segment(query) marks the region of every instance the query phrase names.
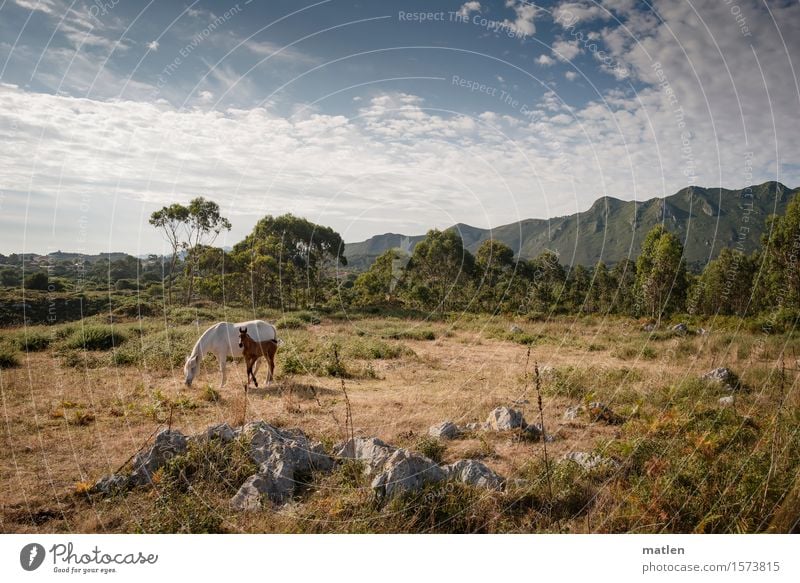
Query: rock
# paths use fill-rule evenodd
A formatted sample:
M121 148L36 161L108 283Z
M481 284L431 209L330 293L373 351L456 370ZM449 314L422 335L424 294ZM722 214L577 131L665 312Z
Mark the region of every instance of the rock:
M738 377L733 371L726 367L719 367L705 374L700 378L716 382L724 386L726 390L732 391L739 388L740 383Z
M164 429L157 434L154 445L146 451L138 453L132 462L133 470L129 479L131 485L135 486L150 483L153 473L168 462L172 457L184 453L187 448L187 438L179 431Z
M581 414L585 411L585 407L582 405L575 405L567 408L563 416L564 420L575 420L579 418Z
M523 428L527 425L521 412L516 410L505 407L496 407L489 415L486 421L490 429L497 431L519 428Z
M704 328L699 328L698 330L698 334L702 336L708 335L709 332L710 331Z
M652 323L648 323L642 326L642 330L646 332L651 332L655 330L656 329L656 325Z
M605 466L614 467L618 466L618 462L609 458L606 458L597 454L577 451L566 453L566 455L561 459L571 461L579 465L584 469L588 471L597 468Z
M315 471L330 471L333 467L333 459L326 454L321 443L311 441L300 429L279 429L262 421L246 425L244 431L251 436L250 456L253 461L259 464L259 472L247 479L230 502L232 507L241 510L251 510L260 508L265 495L273 504L284 504L290 500L303 476Z
M522 328L515 324L512 324L509 329L509 332L513 334L519 333L523 332Z
M119 474L111 474L100 479L90 490L91 493L109 495L126 490L128 485L128 479L126 476Z
M544 436L544 432L542 430L541 425L537 424L527 424L523 430L526 435L529 439L536 440L540 440Z
M429 436L439 439L454 439L458 436L460 432L457 426L453 423L449 421L444 422L429 428L428 433Z
M468 431L478 431L482 429L483 429L484 424L475 422L471 422L466 424L465 429Z
M612 425L624 423L625 419L611 410L605 403L599 402L593 402L588 404L587 409L589 417L591 421L603 421Z
M458 481L478 487L489 489L500 490L504 483L504 479L493 471L480 461L469 459L463 459L443 467L448 479Z
M732 394L728 396L722 397L718 400L718 403L722 406L734 406L735 404L735 398Z
M441 481L447 479L447 474L444 469L427 457L402 449L397 449L386 461L382 470L373 480L371 485L378 498L383 499L390 498L399 494L420 489L427 484Z
M548 365L544 365L544 366L539 367L539 373L541 377L546 378L552 376L555 372L553 367Z
M677 324L671 328L672 331L681 334L686 334L688 331L688 326L684 323L680 323L678 324Z
M235 430L227 423L223 423L211 426L201 433L193 437L199 441L218 439L224 443L227 443L233 440L236 436Z
M369 475L381 470L385 463L398 448L389 445L377 438L365 438L357 437L343 443L337 444L334 448L334 456L338 458L353 459L361 461L365 463L365 473Z

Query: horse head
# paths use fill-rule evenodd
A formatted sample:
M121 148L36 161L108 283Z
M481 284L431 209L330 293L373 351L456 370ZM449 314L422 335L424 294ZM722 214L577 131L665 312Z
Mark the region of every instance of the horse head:
M244 348L244 340L247 336L247 328L245 327L240 327L239 329L240 337L239 348Z
M189 356L186 361L184 368L185 378L185 383L187 386L191 386L193 379L196 374L197 370L197 363L198 359L197 356Z

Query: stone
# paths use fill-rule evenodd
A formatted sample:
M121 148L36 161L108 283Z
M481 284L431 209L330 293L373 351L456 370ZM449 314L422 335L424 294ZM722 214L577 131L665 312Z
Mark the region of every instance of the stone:
M428 431L428 435L435 438L448 440L457 438L460 432L457 426L453 423L449 421L444 422L430 427Z
M702 336L708 335L710 331L702 327L698 329L698 334Z
M385 463L398 448L389 445L375 437L369 438L356 437L347 441L334 446L334 454L335 458L353 459L364 462L366 475L371 475L381 470Z
M514 334L523 332L522 328L515 324L512 324L509 329L510 333Z
M563 416L564 419L570 421L578 419L585 410L585 407L582 405L575 405L567 408Z
M489 415L486 421L490 429L497 431L507 430L519 428L523 428L527 425L521 412L516 410L505 407L496 407Z
M236 438L236 433L233 428L232 429L228 423L223 423L211 426L201 433L195 436L196 439L200 441L217 439L226 444Z
M448 479L483 488L497 490L501 489L505 481L502 477L497 474L480 461L469 459L463 459L443 467Z
M90 490L91 493L109 495L126 490L128 486L128 477L120 474L111 474L100 479Z
M156 435L154 446L136 455L132 464L133 470L129 479L131 485L135 486L150 483L154 472L166 464L172 457L184 453L187 449L187 438L180 431L164 429Z
M726 390L732 391L738 388L740 384L737 375L730 369L726 367L719 367L710 371L701 377L703 379L712 381L723 385Z
M656 329L656 325L652 323L648 323L642 326L642 330L646 332L651 332L655 330Z
M592 453L574 451L566 454L562 459L573 462L579 465L584 469L588 471L605 466L612 467L618 466L618 463L614 460Z
M537 424L529 424L524 427L523 431L526 435L528 439L537 440L541 440L544 435L541 425Z
M688 326L684 323L680 323L678 324L677 324L671 328L672 331L680 334L684 334L688 333Z
M587 409L589 417L591 421L603 421L609 424L615 425L624 423L625 419L611 410L605 403L599 402L593 402L588 404Z
M730 396L726 396L719 398L718 403L722 406L734 406L735 404L735 397L732 395L728 395Z
M371 486L379 499L387 499L403 493L419 490L427 484L443 481L448 477L446 471L430 459L420 454L414 453L404 449L396 449L386 461L382 470L373 480Z
M251 438L250 458L259 465L259 472L248 478L230 502L233 508L246 511L261 508L265 496L274 504L279 505L289 502L302 478L314 471L331 471L334 463L332 458L326 454L321 443L311 441L300 429L280 429L261 421L249 424L243 429Z
M471 422L466 424L465 429L468 431L478 431L482 429L484 424L476 422Z

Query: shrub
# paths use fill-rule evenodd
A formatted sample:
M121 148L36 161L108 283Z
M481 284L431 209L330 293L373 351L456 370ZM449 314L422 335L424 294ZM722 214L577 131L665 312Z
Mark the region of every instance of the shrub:
M35 352L45 350L49 345L51 341L51 336L45 333L39 332L28 332L17 335L12 341L13 346L20 351Z
M425 328L411 328L397 331L393 331L386 333L385 337L394 340L408 340L431 341L437 339L434 330Z
M66 339L66 347L70 349L101 350L109 350L121 344L127 337L122 331L111 326L95 325L81 327Z
M429 436L424 436L415 443L415 449L438 464L442 462L443 457L446 447L440 440Z
M347 345L347 355L353 358L368 360L377 359L391 359L398 358L403 355L414 354L411 350L401 345L395 344L390 344L377 339L367 339L359 338Z
M283 329L306 329L306 322L296 317L292 316L284 316L276 321L275 324L276 329L280 330Z
M11 347L0 345L0 369L5 369L18 367L20 363L19 362L15 351Z

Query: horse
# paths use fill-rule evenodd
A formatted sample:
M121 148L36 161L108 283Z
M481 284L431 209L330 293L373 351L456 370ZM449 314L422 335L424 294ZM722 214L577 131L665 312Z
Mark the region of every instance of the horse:
M228 356L242 356L243 352L239 346L240 342L238 329L243 327L248 329L256 341L277 340L277 331L273 325L261 320L253 320L239 323L220 322L208 328L200 337L195 344L191 353L187 358L184 366L185 382L187 386L191 386L192 382L198 371L199 364L205 354L210 352L216 355L221 375L220 388L224 386L226 381L226 364ZM258 370L258 362L254 370Z
M240 338L239 348L242 348L247 368L247 383L252 379L255 387L258 387L257 379L253 370L253 364L257 362L262 356L266 359L268 365L267 386L272 382L274 369L274 358L278 345L278 341L274 340L257 341L252 339L248 334L246 326L239 328Z

